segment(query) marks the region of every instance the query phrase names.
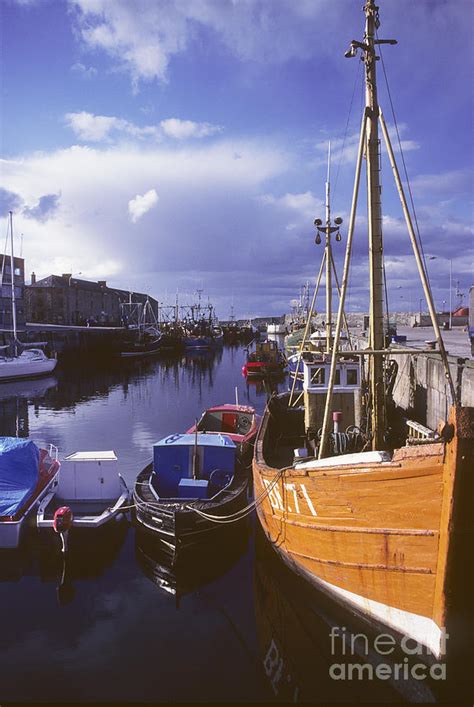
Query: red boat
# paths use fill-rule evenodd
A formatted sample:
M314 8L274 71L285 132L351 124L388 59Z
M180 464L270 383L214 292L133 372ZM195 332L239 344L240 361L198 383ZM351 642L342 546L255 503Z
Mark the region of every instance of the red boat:
M237 446L239 455L243 457L252 450L260 418L255 412L254 407L236 404L224 404L207 409L202 415L197 424L197 432L209 434L224 434L232 439ZM194 425L186 432L191 433L196 432L196 425Z
M247 354L247 360L242 369L243 375L247 377L252 376L257 376L262 377L272 375L276 375L284 373L287 363L286 357L279 348L276 341L271 340L263 342L257 342L255 351Z

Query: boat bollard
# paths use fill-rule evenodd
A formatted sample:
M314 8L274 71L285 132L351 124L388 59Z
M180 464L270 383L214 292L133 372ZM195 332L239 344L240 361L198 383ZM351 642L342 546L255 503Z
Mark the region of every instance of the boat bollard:
M339 431L339 425L342 420L342 412L338 411L334 411L332 414L333 421L334 425L334 430L333 428L334 433L338 433Z

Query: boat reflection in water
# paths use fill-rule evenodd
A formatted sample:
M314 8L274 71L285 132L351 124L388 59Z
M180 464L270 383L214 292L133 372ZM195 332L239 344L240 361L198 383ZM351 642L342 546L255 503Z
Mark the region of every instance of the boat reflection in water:
M0 550L0 582L18 582L24 577L39 578L42 583L55 583L58 604L62 606L72 602L76 593L75 582L85 580L94 581L103 575L117 560L130 525L129 514L124 514L114 522L92 531L84 530L70 534L68 541L68 548L66 553L61 552L61 539L53 530L28 527L17 550Z
M367 625L332 600L286 566L279 557L258 526L256 532L256 553L254 569L254 599L260 660L275 698L278 702L384 702L397 701L432 702L453 699L453 671L450 677L450 666L419 650L423 647L410 640L401 651L400 644L392 643L389 629L382 634L368 633ZM454 689L458 692L461 688L456 684ZM465 674L464 686L468 678Z
M215 580L227 572L247 550L249 535L249 530L247 522L240 522L234 532L227 532L224 538L216 538L211 541L197 545L193 548L193 552L186 555L179 556L177 563L172 563L169 553L165 552L161 544L155 538L137 528L135 538L135 550L137 563L143 572L160 590L171 595L175 596L176 607L179 608L180 599L184 596Z

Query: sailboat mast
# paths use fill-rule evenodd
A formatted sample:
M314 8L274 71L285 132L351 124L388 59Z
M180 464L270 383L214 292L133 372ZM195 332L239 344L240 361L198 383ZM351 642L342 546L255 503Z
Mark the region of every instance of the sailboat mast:
M9 211L10 221L11 252L10 258L11 264L11 290L12 312L13 336L14 352L16 356L17 336L16 304L15 291L15 285L14 280L15 276L14 259L14 249L13 226L13 212Z
M377 97L376 74L375 31L378 26L378 9L373 0L367 0L364 8L366 19L364 54L366 85L366 108L367 122L366 145L368 216L370 298L370 337L369 346L378 351L384 349L383 304L383 260L380 161L380 144L378 131L379 109ZM383 368L384 364L382 355L371 356L369 373L372 404L371 420L372 424L372 449L382 449L384 445L385 421L385 397Z
M332 266L331 237L330 202L330 162L331 150L329 141L328 152L328 162L327 169L326 192L326 256L325 260L326 266L326 352L330 354L331 348L332 324Z

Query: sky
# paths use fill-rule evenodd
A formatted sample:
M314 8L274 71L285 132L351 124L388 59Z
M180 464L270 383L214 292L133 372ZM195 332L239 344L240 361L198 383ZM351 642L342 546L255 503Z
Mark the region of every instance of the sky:
M314 243L314 218L324 218L328 146L331 142L331 213L342 218L341 241L333 243L336 268L342 273L364 96L362 61L343 57L351 40L364 38L363 0L0 0L1 63L0 186L0 253L4 248L9 210L13 211L15 254L24 257L28 283L32 270L38 278L63 273L153 295L163 304L191 304L201 289L203 302L210 300L220 318L280 315L289 311L307 281L313 289L324 248ZM448 308L451 287L452 304L467 303L469 286L473 284L473 147L474 3L470 0L380 0L379 38L399 40L397 46L385 45L378 63L379 99L402 170L398 131L436 307ZM390 166L382 147L382 200L385 265L390 309L397 311L427 311ZM346 309L365 312L368 301L366 192L362 179ZM317 310L324 309L324 294L317 301Z

